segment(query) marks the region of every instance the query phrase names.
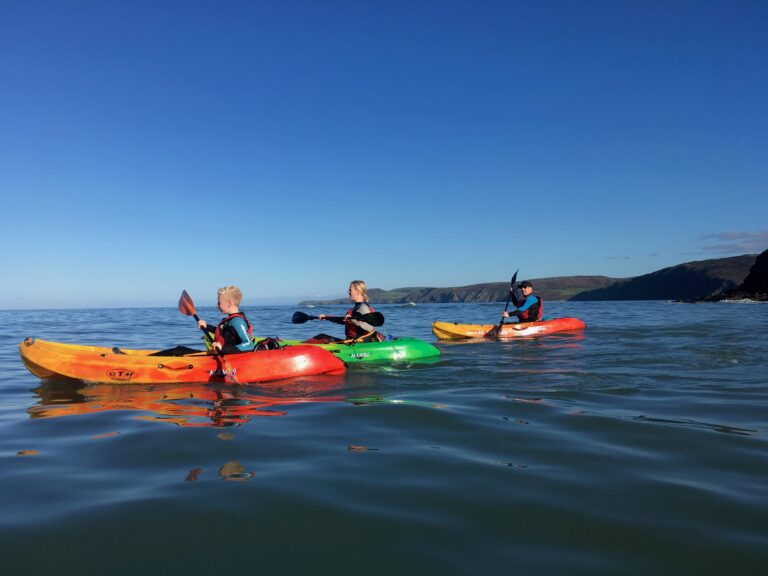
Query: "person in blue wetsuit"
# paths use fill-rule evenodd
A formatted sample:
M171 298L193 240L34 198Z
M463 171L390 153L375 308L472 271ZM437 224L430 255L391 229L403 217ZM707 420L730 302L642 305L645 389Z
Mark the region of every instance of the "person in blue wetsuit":
M255 346L252 336L252 326L243 312L239 311L239 307L242 300L242 292L237 286L229 286L218 289L218 307L221 313L227 316L214 328L209 326L203 319L198 322L198 327L212 336L213 341L211 347L214 352L228 354L252 351Z
M541 298L533 294L533 284L529 281L524 281L519 284L520 296L516 292L516 288L510 288L511 296L511 300L516 308L510 312L505 311L501 313L505 319L513 316L517 316L519 322L535 322L541 319L543 311L543 302Z

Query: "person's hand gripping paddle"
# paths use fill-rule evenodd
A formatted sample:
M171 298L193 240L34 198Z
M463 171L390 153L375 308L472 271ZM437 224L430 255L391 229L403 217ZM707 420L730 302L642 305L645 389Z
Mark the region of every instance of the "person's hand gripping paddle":
M493 337L494 339L499 340L501 336L501 332L506 318L502 316L502 318L498 326L490 331L489 335ZM519 269L518 269L511 278L510 287L505 307L504 312L507 312L514 287Z

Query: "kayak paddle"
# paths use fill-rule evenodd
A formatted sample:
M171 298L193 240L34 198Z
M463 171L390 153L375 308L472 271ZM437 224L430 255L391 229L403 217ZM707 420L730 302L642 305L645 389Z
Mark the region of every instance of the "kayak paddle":
M359 315L353 315L353 319L367 323L374 327L378 327L384 325L384 316L379 312L371 312L371 313ZM314 320L319 319L319 317L306 314L297 310L293 315L291 322L294 324L302 324L310 320Z
M505 307L504 312L507 312L511 297L514 286L519 269L514 273L511 279L510 286L510 291L509 291ZM505 321L505 317L502 316L501 320L499 324L496 328L491 331L493 335L496 340L500 339L501 331Z
M310 320L314 320L319 318L317 316L309 315L300 311L296 311L293 315L291 321L294 324L301 324L305 323Z
M193 300L186 290L183 290L179 302L178 306L181 313L186 316L192 316L197 322L201 321L197 315ZM231 367L228 361L224 355L219 353L216 358L220 358L223 365L225 380L232 384L238 384ZM209 333L201 328L203 332L205 340L211 343L211 337Z

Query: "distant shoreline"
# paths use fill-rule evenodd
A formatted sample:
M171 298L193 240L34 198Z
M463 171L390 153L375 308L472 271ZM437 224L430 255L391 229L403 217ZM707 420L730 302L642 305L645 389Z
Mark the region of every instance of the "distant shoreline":
M693 300L708 297L736 289L748 275L758 256L754 253L734 257L688 262L643 275L629 278L614 278L603 276L572 276L529 279L535 284L535 292L546 301L604 301L627 300ZM385 290L374 288L368 290L371 302L382 304L401 304L506 302L510 282L492 282L456 287L410 287ZM345 304L349 302L347 296L332 299L299 301L298 306L315 306Z

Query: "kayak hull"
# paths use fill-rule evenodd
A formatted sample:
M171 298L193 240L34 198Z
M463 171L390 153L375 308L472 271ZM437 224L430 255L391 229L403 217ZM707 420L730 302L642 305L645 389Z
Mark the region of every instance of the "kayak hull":
M28 337L18 346L22 361L30 372L41 379L66 378L98 383L125 384L202 383L225 383L228 377L242 384L263 382L301 376L342 373L345 369L344 363L328 351L312 346L301 346L272 350L226 355L224 360L220 357L204 353L184 356L148 356L155 350L138 350L124 349L117 353L111 348L51 342Z
M576 318L566 317L537 322L504 324L498 337L504 339L539 336L543 335L584 329L586 326L584 322ZM497 325L462 324L436 321L432 325L432 331L438 339L445 340L475 339L482 338L496 338Z
M306 345L318 347L328 351L347 364L352 364L374 362L426 362L439 360L442 352L434 345L416 338L404 337L380 342L366 342L350 344L335 343L321 344L307 344L297 340L281 340L281 343L289 347Z

